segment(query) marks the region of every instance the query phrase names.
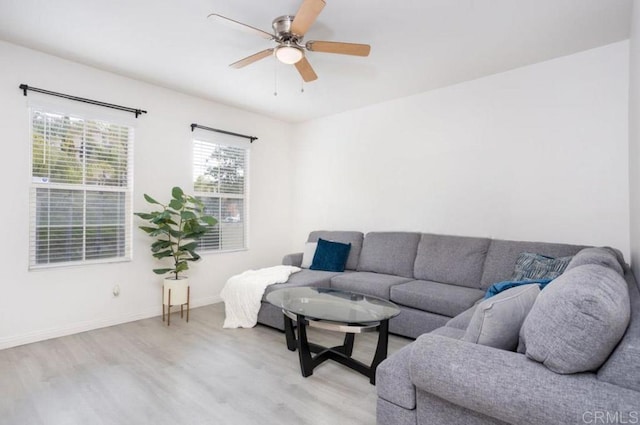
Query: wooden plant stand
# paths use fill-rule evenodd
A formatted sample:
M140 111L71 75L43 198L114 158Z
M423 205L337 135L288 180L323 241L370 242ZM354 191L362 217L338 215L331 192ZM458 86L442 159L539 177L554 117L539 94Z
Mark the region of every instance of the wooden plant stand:
M181 318L184 318L184 307L186 304L186 322L189 323L190 299L190 286L186 286L186 302L178 304L172 304L172 289L168 288L166 300L165 297L165 291L163 285L162 317L163 323L165 320L165 306L166 308L167 326L170 326L170 321L171 307L175 305L180 305L180 314ZM176 297L179 299L185 297Z

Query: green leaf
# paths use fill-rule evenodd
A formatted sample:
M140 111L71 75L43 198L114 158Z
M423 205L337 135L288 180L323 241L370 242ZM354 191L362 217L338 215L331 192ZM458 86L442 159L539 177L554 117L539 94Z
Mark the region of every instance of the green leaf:
M163 223L169 220L171 220L172 217L170 212L166 210L157 214L156 214L154 218L150 220L152 223L157 224Z
M191 256L192 257L186 260L189 261L196 261L200 260L201 256L194 252L190 252Z
M149 236L155 237L161 235L169 235L169 231L165 228L159 228L149 233Z
M180 272L188 270L188 263L185 261L181 261L176 264L176 268L174 269L178 272Z
M201 217L201 220L210 226L214 226L218 223L217 219L212 216L206 216L206 215Z
M175 244L175 242L173 242L166 240L158 240L151 245L151 248L152 252L157 252L161 250L161 249L165 249Z
M143 226L139 226L139 228L147 233L151 236L152 232L153 232L159 229L155 227Z
M133 214L145 220L149 220L155 217L155 215L150 213L135 213Z
M181 238L184 236L184 232L170 228L168 228L167 231L172 237L177 238Z
M156 252L152 254L154 258L160 259L173 256L173 252L169 249L167 250Z
M161 269L153 269L153 272L157 274L165 274L174 270L170 268L163 268Z
M146 194L144 194L144 197L145 199L148 203L162 205L157 201L148 195Z
M179 187L175 186L177 187L173 187L172 192L173 199L182 200L184 194L183 190Z
M190 211L182 211L181 213L181 217L184 221L185 220L197 219L197 215Z
M196 232L186 233L183 237L183 239L187 239L198 240L202 238L207 232L202 231L200 232Z
M169 204L169 207L175 209L173 210L179 211L184 207L184 203L181 201L176 199L172 199Z
M192 242L188 243L179 247L178 249L182 251L188 251L190 252L196 249L198 244L197 242Z

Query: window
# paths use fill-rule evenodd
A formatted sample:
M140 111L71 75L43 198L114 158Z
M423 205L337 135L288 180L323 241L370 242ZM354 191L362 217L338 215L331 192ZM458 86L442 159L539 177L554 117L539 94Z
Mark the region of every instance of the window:
M216 217L218 225L200 241L200 251L229 251L243 249L247 246L246 242L247 222L246 218L247 204L247 174L249 148L241 143L235 142L233 137L204 134L195 132L193 142L193 178L195 195L205 204L205 213Z
M125 125L84 118L69 114L58 114L44 109L32 108L30 114L32 166L30 196L30 269L52 266L130 260L131 245L130 241L132 209L131 199L132 173L133 129Z

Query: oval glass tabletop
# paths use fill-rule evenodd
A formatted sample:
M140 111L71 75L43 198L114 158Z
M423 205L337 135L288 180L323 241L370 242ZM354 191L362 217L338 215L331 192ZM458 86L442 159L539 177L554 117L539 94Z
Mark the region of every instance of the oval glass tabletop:
M381 298L329 288L299 287L277 289L269 293L266 298L268 302L291 313L303 315L307 318L357 324L375 322L392 318L400 313L400 309L394 304Z

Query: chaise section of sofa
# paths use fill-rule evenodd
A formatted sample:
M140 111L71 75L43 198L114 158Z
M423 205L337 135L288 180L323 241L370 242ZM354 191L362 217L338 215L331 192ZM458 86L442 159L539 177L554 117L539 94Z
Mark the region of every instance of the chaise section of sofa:
M470 424L538 424L631 423L640 421L640 289L627 265L612 264L613 276L618 275L619 300L630 306L630 320L623 337L600 367L577 373L558 373L523 352L513 352L464 341L463 337L476 307L472 307L449 321L446 325L422 336L381 363L377 371L378 411L378 425L459 423ZM593 265L580 265L568 271L555 283L555 291L547 292L545 303L561 294L566 305L578 305L591 298L566 289L570 282L580 288L594 287L594 296L606 283L598 283L606 273L598 271L611 265L596 261ZM511 257L510 263L518 256L504 247L510 246L517 251L540 251L557 256L575 255L575 246L498 241L495 254ZM560 343L550 357L559 355L562 346L574 348L571 335L581 331L569 324L561 332L555 331L551 339L544 338L544 346L554 339ZM493 262L488 266L493 279L501 279L497 269L514 269L512 264ZM624 318L626 308L612 307L605 316L617 321ZM536 329L541 325L539 314L526 325ZM596 320L588 312L584 320ZM605 305L611 301L608 297L600 301ZM569 321L560 321L554 326L561 326ZM614 329L610 326L602 323L605 328ZM590 326L581 330L588 332ZM568 337L559 337L564 332Z

